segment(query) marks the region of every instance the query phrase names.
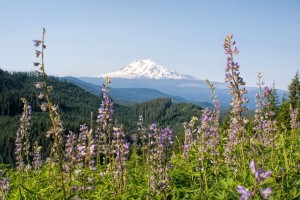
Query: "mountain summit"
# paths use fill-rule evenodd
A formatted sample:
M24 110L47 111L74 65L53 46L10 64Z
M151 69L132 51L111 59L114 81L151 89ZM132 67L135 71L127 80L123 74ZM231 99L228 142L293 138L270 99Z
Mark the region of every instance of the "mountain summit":
M117 71L110 73L105 74L101 74L100 77L104 77L108 76L112 78L116 78L135 79L187 79L195 79L194 77L177 73L176 71L170 70L168 68L164 67L149 59L145 59L147 60L138 60L134 61L125 67L124 67Z

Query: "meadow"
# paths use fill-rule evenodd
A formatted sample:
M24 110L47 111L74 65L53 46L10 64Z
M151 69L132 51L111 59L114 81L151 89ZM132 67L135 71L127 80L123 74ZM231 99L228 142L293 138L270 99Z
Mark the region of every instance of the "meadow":
M257 78L258 92L256 96L256 109L253 116L245 115L248 99L244 81L239 72L240 65L234 59L239 53L232 35L227 35L224 41L224 51L227 56L225 72L225 80L228 85L232 99L228 116L224 120L227 125L221 127L220 116L220 104L213 86L207 79L207 84L211 91L211 98L214 105L213 109L204 108L200 116L194 116L182 125L185 133L175 133L171 126L161 127L158 123L146 124L142 115L137 119L138 129L129 139L122 124L114 119L114 105L109 95L110 78L107 77L102 89L102 98L95 121L91 114L91 119L84 124L77 124L80 128L78 133L70 132L66 135L59 107L53 103L51 93L54 88L48 83L44 58L46 49L45 36L45 29L43 29L42 38L33 42L37 49L35 53L38 60L33 63L37 69L36 74L41 80L34 85L39 92L38 98L43 102L39 105L43 112L48 113L51 128L45 133L41 131L53 144L47 159L43 160L41 156L42 146L37 141L30 141L31 117L31 104L24 98L20 99L23 103L23 113L20 118L20 127L16 133L14 150L15 158L15 166L0 164L0 200L9 199L165 199L291 199L300 199L300 127L298 110L299 106L300 84L297 75L290 86L289 99L283 99L280 106L275 102L276 96L275 89L264 84L260 72Z

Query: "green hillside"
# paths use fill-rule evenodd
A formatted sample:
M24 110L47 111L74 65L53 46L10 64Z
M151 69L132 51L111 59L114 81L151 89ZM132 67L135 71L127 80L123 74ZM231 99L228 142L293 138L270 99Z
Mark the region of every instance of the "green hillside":
M45 158L49 153L52 144L51 140L44 136L50 126L50 121L47 113L42 113L39 107L40 103L37 97L39 93L34 87L34 83L38 81L34 73L18 72L9 73L0 69L0 147L0 162L9 163L13 163L14 155L14 146L15 134L19 127L19 121L23 106L21 100L24 96L32 107L31 131L31 141L37 140L44 148L42 152L42 157ZM145 126L155 122L164 126L173 125L176 133L181 134L183 130L181 123L189 120L194 115L200 116L201 112L201 108L195 105L183 103L177 104L173 104L171 99L158 99L134 105L128 107L116 104L114 105L115 113L114 117L118 123L123 124L129 136L137 130L137 122L139 114L145 116ZM90 116L92 111L94 123L97 115L98 108L101 102L100 98L82 89L71 83L66 82L54 77L48 77L48 83L54 88L51 94L52 101L59 106L62 121L64 122L65 134L71 131L78 133L80 124L85 124L90 125Z

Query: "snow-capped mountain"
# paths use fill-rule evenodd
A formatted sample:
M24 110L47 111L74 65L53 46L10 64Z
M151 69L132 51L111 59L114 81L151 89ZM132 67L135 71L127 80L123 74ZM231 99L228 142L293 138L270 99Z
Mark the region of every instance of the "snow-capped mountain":
M125 67L124 67L117 71L111 73L103 74L102 74L98 77L104 77L108 76L112 78L116 78L135 79L166 79L172 79L181 80L196 79L194 77L177 73L177 72L164 67L149 59L145 59L147 60L138 60L134 61Z
M120 89L127 89L130 91L134 88L138 88L138 94L144 94L141 96L146 96L144 89L152 89L171 96L180 97L190 102L211 102L211 91L204 80L198 79L194 77L180 74L158 64L151 60L139 60L131 63L127 66L115 72L100 75L101 78L97 77L79 77L80 80L100 86L105 82L104 77L108 76L112 78L110 85L111 88ZM227 108L231 104L232 97L229 93L229 89L227 83L211 82L214 86L222 107ZM246 106L251 109L255 109L255 97L257 92L257 88L247 87L248 92L247 96L249 99L249 104ZM137 99L141 97L127 95L122 93L123 97L128 96L132 99ZM277 90L280 99L286 91Z

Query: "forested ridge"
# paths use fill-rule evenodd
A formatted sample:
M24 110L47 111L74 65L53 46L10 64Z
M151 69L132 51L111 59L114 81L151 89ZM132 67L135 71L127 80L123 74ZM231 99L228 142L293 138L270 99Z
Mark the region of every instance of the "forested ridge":
M44 147L42 150L42 157L44 158L48 155L53 142L44 136L50 125L49 114L41 111L40 106L41 102L37 97L39 94L34 85L37 79L33 72L8 72L0 69L0 147L0 162L13 164L14 158L13 149L14 151L15 134L20 125L20 116L22 112L23 106L21 98L26 98L32 108L31 125L30 124L31 141L36 141ZM153 122L157 122L163 126L174 125L174 130L182 134L183 128L182 123L188 120L193 116L201 116L201 108L192 104L182 103L174 104L171 99L155 99L155 100L126 107L118 104L114 104L115 116L116 121L124 127L126 132L129 136L133 133L137 131L137 122L140 115L144 116L144 120L145 124L149 124ZM64 126L66 135L70 130L78 134L79 128L79 124L85 124L90 125L91 118L91 112L93 112L93 120L96 119L101 100L100 95L96 96L87 92L73 84L68 82L59 80L59 78L48 76L48 83L54 88L51 92L51 99L58 106L61 111L61 116Z

